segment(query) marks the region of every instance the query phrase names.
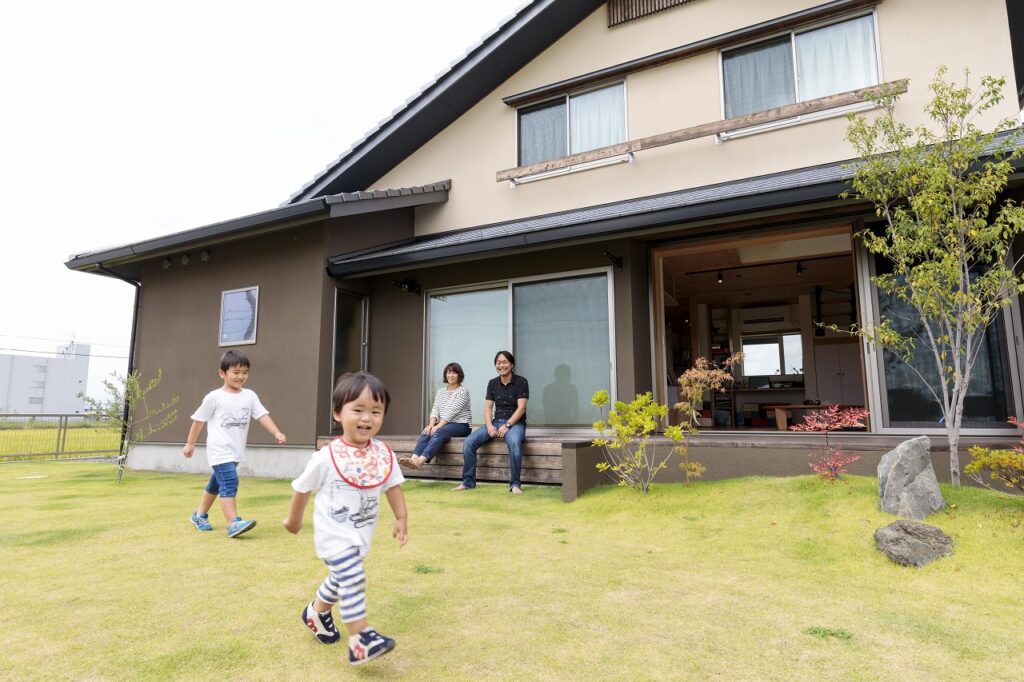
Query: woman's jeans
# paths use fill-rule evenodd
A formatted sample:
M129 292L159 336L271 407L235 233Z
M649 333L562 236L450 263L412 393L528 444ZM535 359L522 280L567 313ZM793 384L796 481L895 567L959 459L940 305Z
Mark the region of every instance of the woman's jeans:
M412 451L414 455L420 455L425 457L427 462L431 461L445 443L453 437L464 437L470 434L471 428L469 424L463 423L447 423L435 431L433 435L421 434L419 439Z
M464 460L462 485L467 488L473 488L477 485L475 479L478 448L492 439L488 433L486 426L482 426L473 431L465 441L463 450ZM504 439L507 445L509 453L510 478L509 487L521 487L522 448L525 437L526 425L521 422L512 426L506 434ZM506 423L507 419L493 419L492 424L496 429Z

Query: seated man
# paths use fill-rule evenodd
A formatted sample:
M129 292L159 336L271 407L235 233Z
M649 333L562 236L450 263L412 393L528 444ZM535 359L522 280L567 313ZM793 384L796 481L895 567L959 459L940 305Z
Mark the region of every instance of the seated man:
M469 435L464 444L464 461L462 482L452 490L465 490L474 488L478 447L495 438L504 439L508 447L510 472L509 489L512 494L522 494L520 475L522 466L522 446L525 438L526 418L526 408L529 396L529 387L526 379L513 373L514 357L509 351L499 351L493 359L498 376L488 382L484 406L484 424Z

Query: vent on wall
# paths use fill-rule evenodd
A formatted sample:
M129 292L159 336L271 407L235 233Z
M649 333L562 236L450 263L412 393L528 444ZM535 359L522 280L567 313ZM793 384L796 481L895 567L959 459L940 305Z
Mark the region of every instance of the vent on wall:
M680 5L685 4L694 0L608 0L608 26L610 27L624 23Z
M739 312L741 333L747 333L788 331L799 327L799 322L793 314L792 306L774 306L768 307L743 309Z

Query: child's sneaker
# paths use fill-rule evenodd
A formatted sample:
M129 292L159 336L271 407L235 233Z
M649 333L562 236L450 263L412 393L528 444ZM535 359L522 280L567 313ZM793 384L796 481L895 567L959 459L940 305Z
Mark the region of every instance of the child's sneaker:
M395 640L381 635L369 627L357 634L349 637L349 660L352 665L360 665L389 652L395 648Z
M340 638L340 634L333 622L331 611L324 613L317 612L314 608L314 603L310 602L304 609L302 613L302 620L310 630L317 640L324 644L335 644Z
M198 531L211 531L214 529L208 520L208 514L199 515L195 510L191 515L191 521Z
M227 537L232 538L237 537L245 533L254 528L256 524L256 520L244 520L240 517L236 517L234 521L227 527Z

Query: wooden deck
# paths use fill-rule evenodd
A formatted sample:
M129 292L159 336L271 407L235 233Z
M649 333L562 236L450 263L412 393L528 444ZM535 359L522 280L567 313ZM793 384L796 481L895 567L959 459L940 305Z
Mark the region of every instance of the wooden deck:
M577 437L536 437L528 436L525 441L521 476L523 483L561 485L563 481L563 448L574 449L581 445L589 447L591 441ZM419 470L403 467L403 474L409 479L439 479L459 481L462 477L464 438L453 438L443 446L441 452ZM486 443L478 450L477 465L477 481L507 482L509 478L508 451L504 443L496 440ZM399 457L410 456L418 438L419 434L380 436ZM322 437L318 439L318 447L322 447L330 438Z
M808 475L808 454L819 451L825 440L823 434L746 429L742 430L704 430L691 438L691 458L707 465L704 481L755 475L768 476ZM528 436L524 443L523 484L561 485L563 501L570 502L592 487L612 482L608 476L596 470L596 464L605 460L602 449L593 446L590 439L577 433L570 436ZM881 455L913 436L856 432L835 432L829 435L830 443L862 458L848 468L851 474L874 476ZM403 468L403 474L410 479L460 481L462 472L464 438L457 438L448 442L430 464L419 470ZM507 448L501 441L490 441L478 450L477 481L507 483L509 475ZM960 443L960 462L963 467L970 459L966 449L972 445L1009 448L1019 442L1016 433L1011 431L1004 436L963 436ZM949 481L948 448L944 434L930 434L933 466L940 481ZM383 435L379 437L391 446L398 457L409 456L420 434ZM673 461L657 476L660 483L682 480L677 461ZM656 451L671 447L671 441L663 437L653 437L650 444ZM331 439L319 436L316 447L321 447Z

